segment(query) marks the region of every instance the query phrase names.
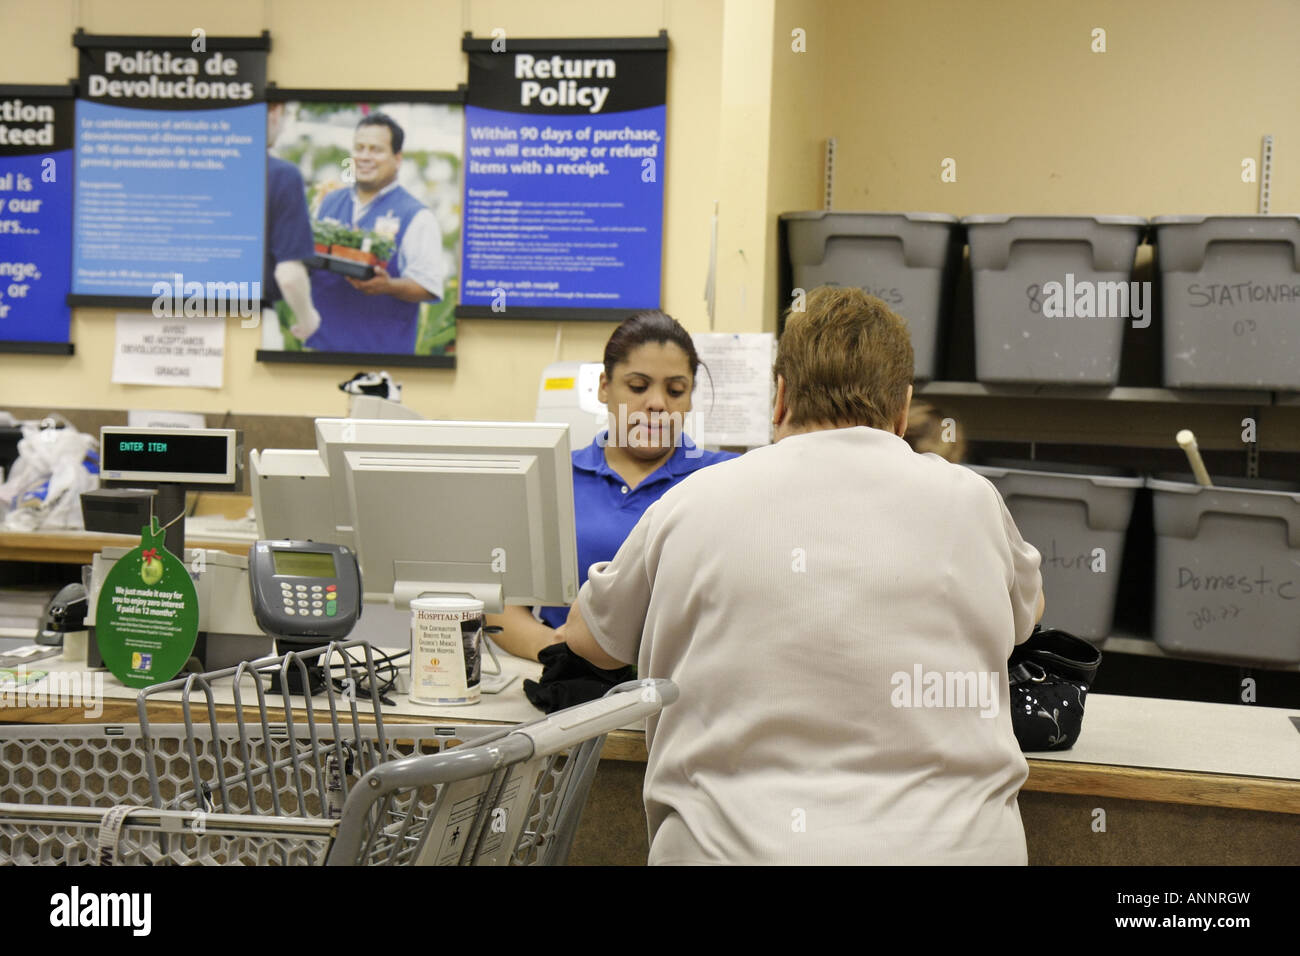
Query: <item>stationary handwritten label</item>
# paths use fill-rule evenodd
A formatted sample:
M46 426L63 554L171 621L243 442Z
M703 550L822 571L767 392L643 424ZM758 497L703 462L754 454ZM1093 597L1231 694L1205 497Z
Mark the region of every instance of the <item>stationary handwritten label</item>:
M1188 305L1192 308L1223 307L1233 307L1265 303L1287 303L1300 302L1300 285L1291 284L1264 283L1248 281L1239 283L1213 283L1207 284L1193 283L1187 286Z

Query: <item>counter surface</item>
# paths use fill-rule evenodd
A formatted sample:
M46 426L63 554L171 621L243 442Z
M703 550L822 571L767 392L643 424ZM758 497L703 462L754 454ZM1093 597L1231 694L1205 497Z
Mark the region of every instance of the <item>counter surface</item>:
M1300 814L1300 710L1090 694L1081 739L1070 752L1029 754L1030 775L1025 790L1102 796ZM502 694L484 696L478 704L458 707L428 707L412 702L406 695L389 695L395 706L382 706L385 719L456 724L525 722L541 715L525 698L521 680L540 676L541 665L501 654L502 669L517 678ZM0 695L0 722L40 723L137 722L136 690L124 687L109 672L103 675L103 709L97 716L38 697L16 707L16 698ZM630 726L608 736L604 759L645 761L644 729ZM181 694L160 695L151 706L151 721L179 721ZM231 719L233 698L228 684L213 693L220 719ZM32 669L79 671L83 665L54 659L32 665ZM301 697L289 699L294 714L305 715L306 703ZM358 709L369 714L369 702L363 698ZM250 685L244 701L254 700Z

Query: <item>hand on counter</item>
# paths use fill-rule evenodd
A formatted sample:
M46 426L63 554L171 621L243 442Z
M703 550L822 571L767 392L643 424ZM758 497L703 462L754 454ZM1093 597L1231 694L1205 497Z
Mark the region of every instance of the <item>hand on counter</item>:
M494 642L508 653L527 660L538 661L538 655L543 648L563 640L559 632L536 620L528 608L520 606L507 606L503 614L497 615L491 614L485 615L485 625L502 627L502 632L493 637Z

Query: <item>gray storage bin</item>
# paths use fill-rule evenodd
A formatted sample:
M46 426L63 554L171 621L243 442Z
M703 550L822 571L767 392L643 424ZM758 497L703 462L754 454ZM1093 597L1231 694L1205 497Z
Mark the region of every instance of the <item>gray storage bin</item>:
M1042 626L1056 627L1100 645L1110 635L1125 539L1137 489L1143 486L1143 480L1118 470L1078 465L1051 465L1040 462L994 462L984 466L967 466L989 479L1000 492L1023 538L1039 550L1046 606Z
M1146 219L1124 216L1026 216L980 215L963 218L968 234L974 303L976 376L980 382L1112 386L1117 383L1124 326L1133 318L1129 292L1137 247L1145 231ZM1061 283L1063 301L1068 281L1078 290L1082 281L1093 283L1107 315L1049 317L1044 314L1045 286L1051 282ZM1143 303L1149 306L1149 295L1143 294Z
M787 238L794 287L808 290L821 285L857 287L881 299L906 320L911 334L917 380L936 378L943 292L960 252L960 227L956 216L931 213L794 212L781 215L787 226Z
M1300 664L1300 485L1244 479L1213 479L1217 486L1206 488L1187 480L1160 478L1147 479L1153 494L1156 559L1154 622L1156 643L1168 652L1254 663Z
M1164 383L1170 387L1249 388L1287 390L1300 389L1300 216L1244 215L1236 216L1161 216L1152 220L1157 261L1161 275L1164 328Z

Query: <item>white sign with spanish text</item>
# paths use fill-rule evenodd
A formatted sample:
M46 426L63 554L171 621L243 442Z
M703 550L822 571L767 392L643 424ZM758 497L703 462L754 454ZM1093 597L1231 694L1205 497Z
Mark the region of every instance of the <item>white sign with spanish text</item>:
M225 318L202 318L170 319L142 313L119 313L116 318L116 335L112 381L118 384L177 386L221 388L223 384L225 329Z

